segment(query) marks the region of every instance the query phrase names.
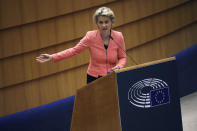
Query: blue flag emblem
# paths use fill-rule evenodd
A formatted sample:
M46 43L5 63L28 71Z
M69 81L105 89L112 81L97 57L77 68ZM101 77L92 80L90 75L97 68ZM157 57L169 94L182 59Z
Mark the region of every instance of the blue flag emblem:
M131 104L137 107L144 108L150 108L152 107L170 103L170 95L169 88L168 84L164 81L156 78L148 78L150 79L146 79L136 82L138 83L133 84L131 88L129 89L128 94L128 99Z
M170 102L169 97L169 89L167 88L159 88L161 89L153 90L150 92L151 100L151 106L157 106L169 103Z

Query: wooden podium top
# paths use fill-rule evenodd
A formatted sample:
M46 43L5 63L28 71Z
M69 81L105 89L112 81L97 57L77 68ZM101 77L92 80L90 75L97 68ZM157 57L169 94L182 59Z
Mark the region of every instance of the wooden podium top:
M136 65L129 67L124 68L119 70L114 71L116 72L122 72L128 70L134 69L147 66L155 64L162 63L168 61L176 60L176 58L174 57L169 57L171 58L160 59L162 60L157 60L145 63L137 65Z

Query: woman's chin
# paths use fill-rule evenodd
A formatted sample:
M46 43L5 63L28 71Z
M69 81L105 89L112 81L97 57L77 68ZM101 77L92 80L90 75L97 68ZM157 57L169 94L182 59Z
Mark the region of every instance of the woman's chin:
M103 34L107 34L105 35L109 34L110 31L108 30L102 30L101 33Z

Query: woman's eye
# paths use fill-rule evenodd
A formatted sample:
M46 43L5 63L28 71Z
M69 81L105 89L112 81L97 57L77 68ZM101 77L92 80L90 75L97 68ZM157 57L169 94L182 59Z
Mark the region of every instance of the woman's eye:
M108 24L108 21L105 21L105 24Z
M99 24L103 24L103 22L101 21L99 21Z

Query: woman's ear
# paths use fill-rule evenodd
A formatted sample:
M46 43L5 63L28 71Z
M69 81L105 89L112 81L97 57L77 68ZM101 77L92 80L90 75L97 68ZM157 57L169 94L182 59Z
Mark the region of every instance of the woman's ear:
M112 23L111 28L114 26L114 19L112 19L111 22Z

